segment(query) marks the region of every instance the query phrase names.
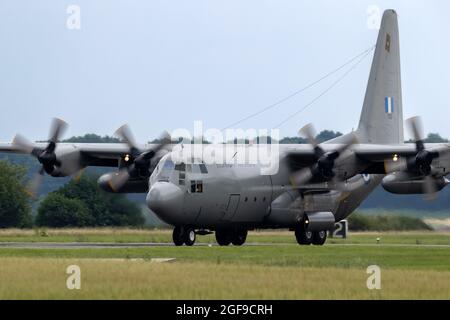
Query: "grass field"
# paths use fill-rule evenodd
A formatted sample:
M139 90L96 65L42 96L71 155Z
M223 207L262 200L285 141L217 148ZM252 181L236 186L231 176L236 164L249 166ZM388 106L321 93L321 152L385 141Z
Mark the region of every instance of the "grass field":
M209 246L179 247L137 247L59 249L17 248L0 247L0 299L223 299L399 299L450 299L450 234L429 232L421 233L375 233L353 234L346 240L332 239L323 247L310 246L306 247L296 245L292 233L283 231L251 232L248 242L267 244L260 246L227 247ZM0 242L43 242L114 242L118 243L135 242L170 242L171 233L167 231L133 230L129 229L95 229L73 230L0 230ZM81 269L81 290L67 290L66 285L66 267L73 264L79 265ZM368 290L366 286L367 277L366 268L374 264L381 268L382 290ZM151 258L177 258L173 263L152 263ZM201 242L213 242L213 237L198 237ZM376 237L380 237L380 244L376 244Z
M18 229L0 229L0 242L82 242L137 243L144 242L151 243L172 242L171 234L171 230L143 229L111 228L86 228L84 229L30 229L26 230ZM380 238L380 243L385 244L450 244L450 233L442 232L406 232L364 232L358 233L352 232L348 239L328 239L327 244L373 244L377 243L377 238ZM283 231L259 231L255 232L250 232L246 242L271 243L288 243L295 244L296 242L293 232ZM205 236L198 236L197 242L204 243L215 243L214 235L209 235Z

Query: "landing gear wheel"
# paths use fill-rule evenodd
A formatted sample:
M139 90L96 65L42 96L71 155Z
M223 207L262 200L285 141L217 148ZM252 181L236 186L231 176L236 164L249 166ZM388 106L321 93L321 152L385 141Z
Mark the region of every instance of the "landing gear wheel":
M247 230L236 230L233 235L232 240L231 242L236 246L240 246L244 244L246 240L248 232Z
M312 237L312 244L315 245L322 245L326 242L327 236L327 232L325 231L314 231Z
M196 237L195 230L192 228L188 228L190 227L186 228L185 227L184 238L184 242L187 246L191 246L195 243Z
M295 236L298 243L298 244L303 245L309 245L312 243L313 233L312 231L308 231L304 226L300 226L295 229Z
M231 243L232 239L232 238L229 232L225 230L216 230L215 235L217 243L221 246L227 246Z
M173 241L176 246L182 246L184 242L182 228L178 226L174 228L172 236Z

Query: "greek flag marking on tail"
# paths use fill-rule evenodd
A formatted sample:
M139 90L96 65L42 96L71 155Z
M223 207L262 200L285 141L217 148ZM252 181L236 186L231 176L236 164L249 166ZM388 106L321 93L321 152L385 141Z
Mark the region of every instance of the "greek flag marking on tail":
M394 99L391 97L385 97L385 112L388 114L392 114L394 111Z

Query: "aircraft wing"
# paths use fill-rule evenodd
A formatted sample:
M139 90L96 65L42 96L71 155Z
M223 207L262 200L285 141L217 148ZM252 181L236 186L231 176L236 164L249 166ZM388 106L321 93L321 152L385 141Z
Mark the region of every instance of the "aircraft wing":
M346 157L342 160L344 163L347 161L354 163L356 158L359 173L386 174L385 164L396 159L404 159L416 156L417 152L416 147L414 143L409 143L405 144L391 145L387 144L383 145L373 144L354 144L350 149L350 154L356 156L352 159ZM312 147L307 145L300 145L296 147L291 145L285 149L286 158L291 169L298 170L313 165L317 160ZM439 162L441 167L446 168L450 163L450 143L432 143L430 144L425 144L425 149L430 151L435 152L439 155ZM332 152L340 147L338 144L320 144L324 152Z
M129 147L123 143L57 143L56 154L78 154L81 163L85 166L93 166L116 167L118 166L119 159L125 157L125 155L129 153ZM23 151L19 150L11 143L2 143L0 146L0 153L12 153L23 154ZM46 143L34 143L33 146L39 148L45 148ZM146 150L156 146L151 144L141 146L142 150Z
M415 145L416 144L410 143L406 144L396 145L386 145L364 144L355 145L353 149L354 152L360 159L371 162L382 162L393 159L394 156L397 155L397 157L408 157L415 156L417 152ZM443 152L450 151L450 143L433 143L431 144L425 144L425 149L438 152Z

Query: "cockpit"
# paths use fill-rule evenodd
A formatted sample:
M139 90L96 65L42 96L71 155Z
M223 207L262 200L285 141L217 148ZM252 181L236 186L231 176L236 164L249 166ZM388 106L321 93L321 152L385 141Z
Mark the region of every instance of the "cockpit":
M205 164L200 161L195 161L191 164L187 164L183 162L179 163L174 162L169 153L162 158L154 170L150 178L150 186L157 182L170 182L181 187L186 186L190 192L202 192L203 187L200 179L206 174L208 174L208 170Z
M150 184L160 181L170 182L174 182L173 176L174 174L175 164L172 160L169 154L161 158L161 159L158 164L155 168L150 178Z

